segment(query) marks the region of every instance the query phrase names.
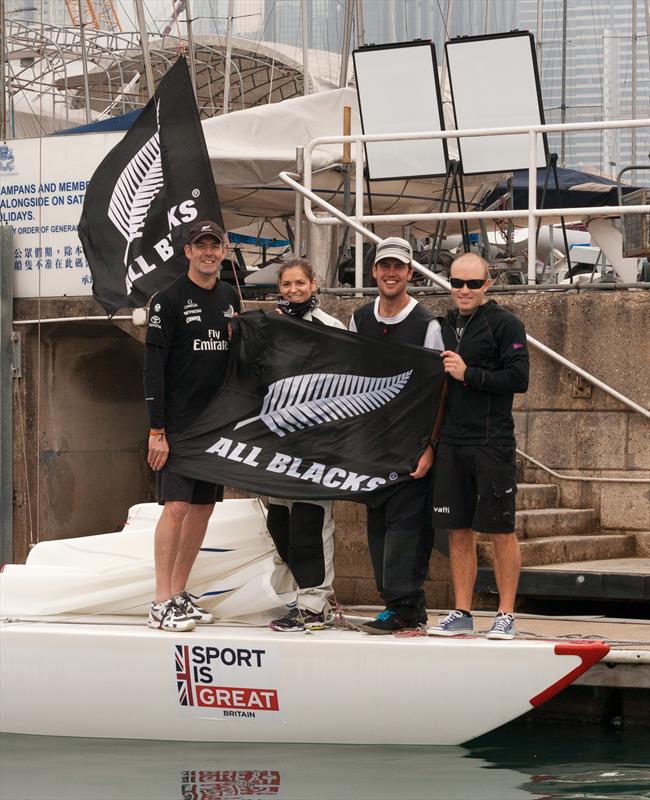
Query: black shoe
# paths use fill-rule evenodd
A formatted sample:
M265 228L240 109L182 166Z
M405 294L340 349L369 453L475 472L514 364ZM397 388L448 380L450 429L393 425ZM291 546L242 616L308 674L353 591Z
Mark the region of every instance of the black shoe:
M400 631L417 629L420 622L413 620L408 620L402 617L393 610L387 609L379 614L373 621L364 624L360 626L364 632L375 635L388 635Z

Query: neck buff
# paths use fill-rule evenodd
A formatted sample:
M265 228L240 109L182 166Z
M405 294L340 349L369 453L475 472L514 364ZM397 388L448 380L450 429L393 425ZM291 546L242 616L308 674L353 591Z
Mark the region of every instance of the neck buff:
M301 318L318 306L318 300L313 294L307 301L300 303L291 302L282 298L278 299L277 306L283 313L293 317Z

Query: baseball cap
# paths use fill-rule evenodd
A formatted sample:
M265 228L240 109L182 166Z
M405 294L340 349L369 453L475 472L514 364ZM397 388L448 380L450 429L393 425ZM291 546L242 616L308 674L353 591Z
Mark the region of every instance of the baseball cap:
M224 230L216 223L212 221L204 220L195 223L189 228L188 235L188 244L192 244L200 238L204 236L211 236L223 243L227 239Z
M377 245L375 259L375 263L386 258L395 258L405 264L410 264L413 258L413 251L411 246L408 241L398 237L390 237L383 240Z

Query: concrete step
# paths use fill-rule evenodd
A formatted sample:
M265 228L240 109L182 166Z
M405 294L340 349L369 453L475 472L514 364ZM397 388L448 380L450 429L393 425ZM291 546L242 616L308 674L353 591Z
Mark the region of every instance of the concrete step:
M594 534L585 535L565 535L539 538L521 541L522 567L527 567L602 559L613 559L634 556L636 551L635 538L633 534ZM480 541L478 545L479 564L483 566L491 565L493 560L493 550L490 542Z
M559 485L551 484L518 483L518 492L516 498L516 506L517 510L541 509L546 508L557 508L559 504Z
M617 558L603 558L594 560L529 566L522 570L518 590L518 597L566 598L579 599L605 601L632 601L646 604L650 593L650 558L624 556ZM477 583L479 591L489 594L495 594L497 590L493 571L487 567L480 567Z
M537 508L517 511L515 528L520 540L561 536L567 536L590 533L598 527L598 515L595 509L538 508Z

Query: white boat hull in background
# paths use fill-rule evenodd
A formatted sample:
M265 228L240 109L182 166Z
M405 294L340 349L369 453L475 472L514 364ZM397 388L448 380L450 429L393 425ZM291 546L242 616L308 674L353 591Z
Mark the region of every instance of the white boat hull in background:
M1 659L0 727L3 732L64 736L207 741L457 745L502 725L551 697L607 653L607 645L525 641L497 642L476 638L445 640L423 637L375 637L353 631L329 630L308 635L280 633L261 628L215 626L198 628L190 634L178 635L148 630L143 624L84 624L53 622L5 622L0 625Z

